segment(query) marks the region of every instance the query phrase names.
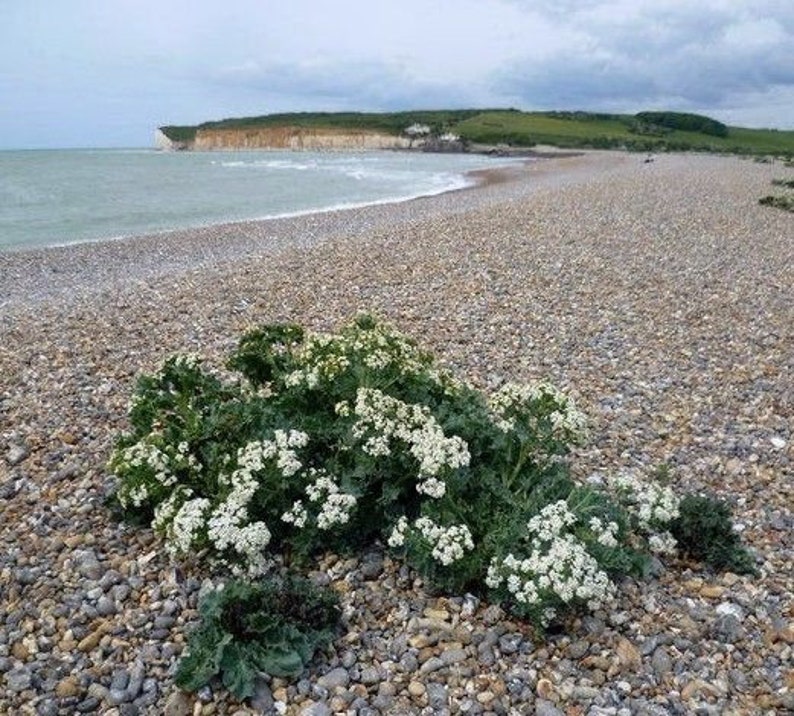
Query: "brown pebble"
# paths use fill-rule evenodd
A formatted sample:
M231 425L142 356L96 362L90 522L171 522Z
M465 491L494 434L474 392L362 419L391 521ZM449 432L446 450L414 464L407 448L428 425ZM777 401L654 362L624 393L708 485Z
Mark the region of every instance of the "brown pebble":
M719 598L723 596L727 590L726 588L719 585L704 585L700 590L700 595L706 598Z
M620 664L624 670L639 670L642 664L642 658L639 651L629 640L624 637L619 637L615 650L618 656Z
M56 685L55 692L59 698L66 698L76 696L79 692L79 683L77 677L73 675L70 675L63 679Z
M539 697L548 700L552 699L556 694L553 683L548 678L542 678L537 681L536 692Z
M418 681L411 681L408 686L408 691L411 695L415 697L419 697L425 694L426 689L424 684Z

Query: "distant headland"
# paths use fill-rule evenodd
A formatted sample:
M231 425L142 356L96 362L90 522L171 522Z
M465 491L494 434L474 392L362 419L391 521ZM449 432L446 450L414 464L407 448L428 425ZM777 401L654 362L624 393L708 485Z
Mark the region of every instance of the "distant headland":
M794 157L794 131L732 127L704 115L666 111L641 112L633 115L569 111L527 112L511 109L464 109L368 113L348 112L326 113L286 113L208 121L197 125L170 125L159 127L154 138L157 147L169 150L226 150L251 149L328 150L416 149L428 151L522 151L541 145L570 149L593 148L617 148L640 152L697 151Z

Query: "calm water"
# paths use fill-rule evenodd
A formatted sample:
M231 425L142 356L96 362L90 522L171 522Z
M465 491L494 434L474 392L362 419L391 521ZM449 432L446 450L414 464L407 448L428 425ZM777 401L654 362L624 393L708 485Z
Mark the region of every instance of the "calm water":
M166 153L150 150L0 151L0 251L117 237L238 220L271 217L399 200L446 191L466 185L465 171L494 166L494 160L483 156L418 154L390 152L347 153L259 152Z

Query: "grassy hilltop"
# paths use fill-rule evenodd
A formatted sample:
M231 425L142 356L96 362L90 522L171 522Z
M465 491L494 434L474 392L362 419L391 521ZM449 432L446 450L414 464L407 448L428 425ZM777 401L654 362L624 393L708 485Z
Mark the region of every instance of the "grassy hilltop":
M160 128L170 140L189 144L200 130L289 126L293 127L374 130L397 135L413 124L427 125L433 133L452 132L468 143L495 145L504 144L516 147L531 147L539 144L570 148L623 148L636 151L705 151L794 157L794 131L755 129L728 126L702 115L672 112L643 112L633 115L580 112L527 112L511 109L466 109L393 112L389 113L286 113L213 121L191 126L168 125Z

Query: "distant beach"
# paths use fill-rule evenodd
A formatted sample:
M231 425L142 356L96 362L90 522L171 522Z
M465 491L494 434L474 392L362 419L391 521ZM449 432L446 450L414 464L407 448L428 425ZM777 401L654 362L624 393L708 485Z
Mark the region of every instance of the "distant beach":
M112 708L112 684L125 681L124 697L145 714L198 712L203 704L173 688L172 676L205 574L184 563L176 570L150 531L117 524L102 501L113 485L105 466L114 434L126 427L126 407L138 373L155 369L172 352L199 352L218 369L243 330L265 323L292 320L317 331L335 328L362 309L377 314L420 342L479 387L546 378L572 393L590 420L591 442L571 456L579 478L630 468L646 473L665 463L679 491L706 491L729 499L744 540L758 557L758 577L706 573L698 565L668 560L648 580L620 584L620 612L600 612L571 624L571 633L540 641L501 610L462 595L437 595L378 549L360 559L329 556L315 564L316 575L339 590L346 619L344 635L299 684L277 679L261 684L257 697L288 703L288 714L342 712L357 700L392 714L425 714L441 693L454 713L585 713L782 713L791 709L792 580L791 576L794 253L792 215L757 204L783 166L712 155L663 154L650 163L634 153L590 152L496 169L474 188L409 201L264 221L246 221L110 241L0 253L0 488L3 502L0 615L0 644L6 689L0 690L0 713L21 713L29 703L47 713ZM239 709L220 688L204 695L218 714ZM365 577L364 560L378 560L378 578Z

